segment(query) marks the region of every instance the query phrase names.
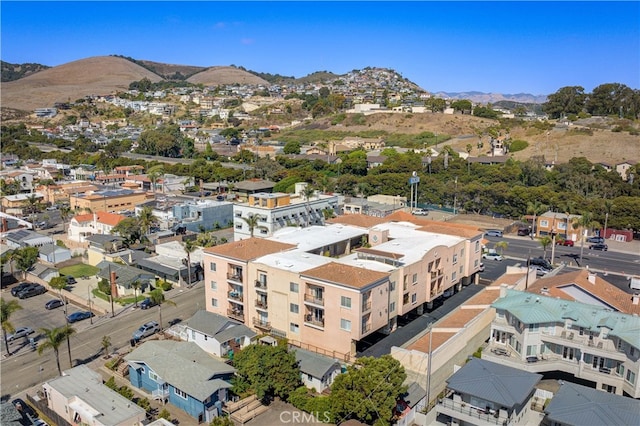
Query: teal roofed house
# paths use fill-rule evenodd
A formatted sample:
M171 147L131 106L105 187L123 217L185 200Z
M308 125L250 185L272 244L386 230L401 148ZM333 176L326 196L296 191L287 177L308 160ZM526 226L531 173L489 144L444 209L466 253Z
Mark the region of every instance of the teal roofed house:
M496 317L492 322L489 346L483 353L482 358L532 372L546 372L559 371L572 375L584 383L590 383L592 388L620 395L625 395L635 398L640 398L640 385L638 379L640 372L640 317L615 311L611 308L502 288L501 297L491 305L496 311Z

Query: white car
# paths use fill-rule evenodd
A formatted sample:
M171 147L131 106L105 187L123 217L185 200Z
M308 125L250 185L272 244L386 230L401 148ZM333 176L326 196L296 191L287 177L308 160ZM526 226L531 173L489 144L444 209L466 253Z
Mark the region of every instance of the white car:
M482 255L482 259L486 259L490 260L501 261L503 260L503 256L499 254L495 253L485 253Z
M413 216L414 215L424 215L424 216L428 215L428 210L424 209L416 209L412 211Z

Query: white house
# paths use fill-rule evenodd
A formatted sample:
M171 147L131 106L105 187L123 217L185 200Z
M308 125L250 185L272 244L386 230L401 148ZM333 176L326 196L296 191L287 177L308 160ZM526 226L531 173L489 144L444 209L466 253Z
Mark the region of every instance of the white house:
M341 365L337 360L309 351L299 348L294 348L295 355L300 369L302 382L307 388L312 389L319 393L330 387L337 375L341 374Z
M252 343L257 334L246 326L238 322L223 316L203 310L199 310L194 316L187 320L180 336L184 340L195 343L202 349L207 352L222 358L232 356L232 353Z
M110 234L112 229L119 223L126 218L126 216L107 212L96 212L87 214L77 215L72 218L69 224L68 233L68 239L79 242L85 242L85 237L96 234Z

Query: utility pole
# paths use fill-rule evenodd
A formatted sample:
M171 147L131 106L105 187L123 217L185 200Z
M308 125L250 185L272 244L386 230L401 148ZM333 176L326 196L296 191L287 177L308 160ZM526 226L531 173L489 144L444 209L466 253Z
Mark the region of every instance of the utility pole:
M428 327L429 331L429 350L428 355L427 378L426 401L425 410L427 415L429 409L430 403L430 392L431 384L432 352L432 340L433 326L433 322L430 322ZM425 420L426 422L426 417Z

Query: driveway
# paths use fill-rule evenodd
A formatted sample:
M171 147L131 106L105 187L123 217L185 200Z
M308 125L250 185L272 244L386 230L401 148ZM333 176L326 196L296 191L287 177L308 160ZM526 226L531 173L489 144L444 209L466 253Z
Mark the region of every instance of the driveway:
M262 426L267 425L271 426L280 425L330 425L332 424L319 422L308 413L299 410L292 405L279 400L274 400L269 406L269 410L250 421L246 423L246 425L255 426Z

